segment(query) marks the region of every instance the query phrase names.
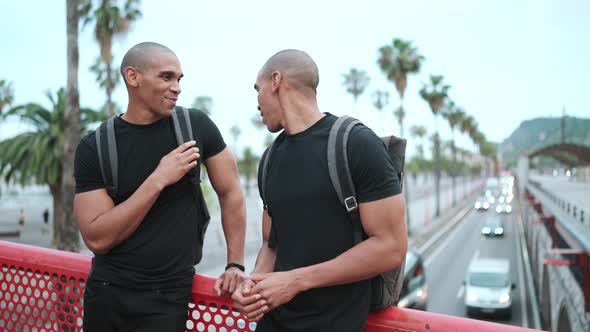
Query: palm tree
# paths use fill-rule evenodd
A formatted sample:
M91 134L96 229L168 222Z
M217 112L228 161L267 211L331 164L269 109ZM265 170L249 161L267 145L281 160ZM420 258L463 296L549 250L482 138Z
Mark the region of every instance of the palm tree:
M450 144L452 156L451 172L452 182L452 206L456 206L456 149L454 139L454 132L457 127L465 116L465 112L459 107L451 100L449 100L443 109L442 115L448 122L451 129L452 136L451 139Z
M411 136L418 139L420 142L417 146L417 151L420 158L423 159L425 158L424 155L423 138L427 135L427 131L425 126L421 126L415 125L410 128L410 130Z
M211 97L207 96L199 96L197 97L196 97L192 105L192 107L200 110L209 116L211 116L212 111L213 101Z
M80 248L79 239L79 230L73 214L73 204L75 191L74 168L74 159L75 149L80 140L80 135L81 127L78 82L78 60L79 56L78 43L79 9L79 0L67 0L67 61L68 59L66 102L63 118L63 150L61 162L62 167L61 180L62 203L61 207L62 219L53 219L58 229L54 236L55 243L58 249L63 250L78 252Z
M407 78L408 74L418 73L424 57L418 53L417 48L412 46L412 42L403 40L399 38L394 38L391 44L383 45L379 50L378 64L380 68L386 76L388 80L394 83L400 97L400 106L393 112L396 118L400 127L400 136L404 137L403 122L405 115L403 104L404 95L407 85ZM403 191L406 204L409 204L409 191L407 189ZM407 229L410 230L410 214L406 213L406 219ZM404 183L407 183L404 172Z
M418 53L417 48L412 46L412 42L396 38L392 43L381 47L379 50L379 56L378 63L380 68L386 76L388 80L394 83L400 97L400 105L395 112L396 117L400 126L401 135L403 136L403 122L404 114L403 101L405 92L407 85L407 78L408 74L418 73L420 69L424 57Z
M352 95L354 99L356 105L358 97L362 94L369 83L370 79L365 71L356 69L357 68L351 68L349 73L344 74L344 80L343 84L346 88L346 91Z
M428 102L435 119L434 153L435 169L435 188L436 196L435 215L436 217L440 216L440 140L438 130L438 115L441 110L449 89L450 89L450 85L443 84L443 75L430 75L430 82L428 85L424 84L419 93L422 98Z
M96 81L99 85L99 87L105 89L107 96L107 101L103 107L103 111L108 114L120 113L117 106L111 99L112 92L120 81L120 75L118 70L114 68L110 68L101 58L102 57L97 57L94 64L88 69L96 75Z
M14 91L12 85L12 83L7 81L1 78L0 83L0 114L1 114L4 107L8 106L13 102L14 98Z
M243 157L238 161L238 165L240 172L246 179L246 193L248 194L250 190L250 184L251 178L256 176L258 170L257 169L258 165L259 157L255 155L251 147L246 147L244 150Z
M97 75L97 80L101 86L105 88L107 99L105 107L107 113L110 117L115 114L114 105L112 99L112 93L118 81L116 79L118 75L116 69L113 69L112 43L115 36L124 35L129 31L131 23L141 17L141 11L138 9L140 0L125 0L124 6L119 6L116 0L97 0L98 4L94 8L92 0L83 0L81 12L81 16L84 20L83 26L94 21L95 36L100 48L100 56L91 68ZM104 67L96 65L100 62L104 63Z
M230 132L233 138L234 142L234 146L233 148L236 154L237 154L237 143L238 139L242 132L242 131L239 126L235 125L234 125L230 128Z
M375 107L379 112L388 104L389 100L389 93L385 91L381 90L376 90L373 94L373 104Z
M64 196L63 187L63 179L64 129L66 106L66 96L65 89L61 88L54 97L49 91L47 95L51 103L51 108L47 109L38 104L30 103L14 107L3 114L2 118L13 116L19 117L22 122L32 125L36 129L18 135L0 142L0 173L6 182L14 182L22 185L33 184L47 184L53 197L54 215L54 231L55 243L58 247L70 248L70 244L61 243L65 237L59 235L63 228L56 225L64 218L62 209ZM82 135L88 132L88 125L105 119L106 115L102 112L97 112L87 108L80 108L81 130Z

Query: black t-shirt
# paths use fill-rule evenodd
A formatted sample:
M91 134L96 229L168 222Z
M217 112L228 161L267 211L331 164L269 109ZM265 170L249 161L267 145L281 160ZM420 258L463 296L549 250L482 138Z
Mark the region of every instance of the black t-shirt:
M98 254L93 258L90 278L96 280L104 280L120 286L141 289L190 286L194 272L193 266L200 261L204 221L189 178L185 176L178 182L167 187L162 191L138 228L130 237L114 247L104 255ZM117 116L114 122L118 156L119 187L115 203L118 204L128 199L156 168L162 158L178 146L175 138L171 117L162 119L147 125L138 125L129 123ZM76 150L75 167L76 193L91 191L105 187L100 169L94 131L83 138ZM212 157L223 150L226 145L217 127L202 111L190 110L190 116L194 137L200 150L202 160Z
M266 195L268 208L272 217L271 242L276 245L275 271L286 271L327 261L338 256L353 246L353 228L346 211L339 201L330 179L327 161L327 143L330 130L337 117L329 113L304 132L284 137L278 142L268 166ZM343 285L313 289L299 294L288 303L275 309L265 316L259 324L257 331L363 331L369 309L369 280ZM356 125L351 131L348 143L349 164L359 203L372 201L399 194L401 190L396 171L387 153L385 145L373 131L363 125ZM259 165L259 185L262 171Z

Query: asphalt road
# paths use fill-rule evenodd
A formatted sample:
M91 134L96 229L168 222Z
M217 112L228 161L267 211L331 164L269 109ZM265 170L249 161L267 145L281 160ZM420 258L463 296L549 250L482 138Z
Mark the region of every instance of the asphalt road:
M464 219L425 261L425 268L429 294L428 311L460 317L466 317L464 298L465 289L462 283L465 279L466 272L470 263L475 257L508 258L510 262L512 282L516 284L516 289L512 290L513 304L512 318L508 320L499 319L492 317L480 316L471 318L518 326L524 326L524 317L526 301L523 302L525 289L522 262L520 258L517 238L516 217L515 213L500 216L504 222L505 234L503 238L487 238L482 235L481 231L484 221L491 216L496 215L495 211L491 209L486 212L471 211Z

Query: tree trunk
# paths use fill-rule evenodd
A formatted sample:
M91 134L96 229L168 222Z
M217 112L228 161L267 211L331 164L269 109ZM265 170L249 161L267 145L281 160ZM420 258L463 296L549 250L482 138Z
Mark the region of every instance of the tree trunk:
M435 174L435 192L436 196L435 207L435 217L440 217L440 177L441 173L440 168L440 140L438 130L438 123L437 116L435 113L435 137L434 141L435 165L434 176Z
M62 219L62 203L61 186L60 182L55 184L49 185L51 194L52 194L53 206L54 213L53 214L53 233L52 246L56 247L61 240L60 235L61 235L60 230L60 224L63 220Z
M67 80L66 103L64 118L64 149L62 157L61 192L61 208L62 214L58 229L58 234L57 249L78 252L80 248L79 235L79 230L73 214L73 203L75 186L74 173L74 159L75 149L80 140L81 125L80 114L78 84L78 73L79 53L78 46L79 0L67 0L67 57L68 63Z
M108 116L111 117L115 115L114 105L113 104L112 99L112 95L114 88L114 80L112 76L112 57L106 64L106 82L105 86L107 98L106 109Z

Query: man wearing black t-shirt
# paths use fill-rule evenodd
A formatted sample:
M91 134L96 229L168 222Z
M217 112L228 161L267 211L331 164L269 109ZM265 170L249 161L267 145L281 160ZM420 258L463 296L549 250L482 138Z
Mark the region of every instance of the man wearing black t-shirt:
M360 125L353 127L349 137L347 154L351 173L356 188L362 227L368 238L355 247L353 237L353 227L345 209L340 203L329 177L327 154L327 144L330 130L337 117L319 111L316 94L319 78L317 66L308 54L296 50L284 50L272 56L260 70L255 85L258 95L258 107L265 124L270 132L286 131L275 143L275 148L268 165L265 196L267 207L263 214L263 242L252 275L241 284L233 295L234 303L250 320L258 321L257 331L363 331L369 310L369 278L400 265L405 256L407 245L404 204L397 175L383 142L367 127ZM262 181L259 167L259 186Z
M83 138L76 151L75 166L76 192L74 204L74 211L85 244L95 254L84 295L84 331L185 331L187 315L195 264L200 261L206 220L195 197L193 185L186 173L197 166L199 158L203 161L214 189L219 198L227 249L228 269L216 280L215 289L219 295L229 295L246 276L237 266L242 265L245 231L245 209L243 195L240 188L236 162L215 125L204 113L197 110L189 110L194 141L178 146L174 134L171 115L181 90L179 83L183 75L177 56L165 46L154 43L141 43L130 49L122 60L121 70L128 92L129 100L127 111L114 120L118 159L118 190L114 200L108 195L101 173L94 132Z

